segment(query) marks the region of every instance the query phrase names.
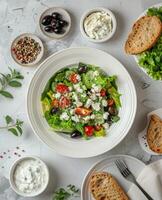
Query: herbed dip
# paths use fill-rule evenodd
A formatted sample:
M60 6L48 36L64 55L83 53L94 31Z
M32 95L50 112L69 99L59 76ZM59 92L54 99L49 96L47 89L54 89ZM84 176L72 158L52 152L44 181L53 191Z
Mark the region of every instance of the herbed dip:
M107 12L103 11L96 11L98 12L94 12L85 18L84 23L84 29L86 33L90 38L98 40L103 39L111 33L113 27L112 26L112 19L110 15Z
M46 184L47 182L47 172L46 168L42 162L33 158L27 158L27 159L20 161L20 162L16 167L13 176L13 178L15 185L19 191L28 194L34 194L42 190Z

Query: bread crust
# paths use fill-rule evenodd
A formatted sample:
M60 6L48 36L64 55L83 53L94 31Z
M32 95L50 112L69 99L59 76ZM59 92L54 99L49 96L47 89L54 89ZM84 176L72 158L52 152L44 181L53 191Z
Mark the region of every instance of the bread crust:
M151 115L151 116L149 124L147 131L147 141L149 146L151 150L157 153L162 153L162 121L159 116L158 116L154 114L155 115Z
M91 193L95 200L129 200L128 196L125 193L116 180L112 175L106 172L97 172L93 173L90 179L89 188Z
M133 25L131 33L128 36L128 38L125 44L125 51L128 55L129 54L135 55L143 52L149 49L154 46L157 41L161 35L162 31L162 23L160 19L156 16L143 16L134 23L136 24Z

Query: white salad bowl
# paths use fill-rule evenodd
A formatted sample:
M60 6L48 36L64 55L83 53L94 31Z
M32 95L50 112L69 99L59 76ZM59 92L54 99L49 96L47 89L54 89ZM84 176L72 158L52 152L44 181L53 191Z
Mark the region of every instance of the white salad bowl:
M107 53L97 49L82 47L78 48L71 48L60 51L52 55L43 62L38 69L33 78L30 84L27 97L27 104L28 116L32 126L33 130L38 137L51 148L57 152L63 155L76 158L83 158L96 156L108 151L113 148L122 141L129 131L134 120L136 112L137 100L135 88L132 80L129 74L122 64L117 60L113 57ZM57 71L66 66L69 66L81 62L98 66L109 75L115 75L118 77L117 82L118 90L121 95L121 100L122 106L119 111L119 115L121 119L116 123L111 126L109 130L107 130L107 134L105 137L95 138L91 138L90 140L78 139L73 139L68 135L54 132L49 126L46 120L43 116L43 113L41 105L41 95L48 81Z
M100 43L108 41L111 37L112 38L116 31L117 25L116 17L115 16L112 12L112 11L106 8L98 7L100 8L95 8L87 10L82 16L80 22L80 30L84 38L85 38L92 42L96 43ZM85 31L84 24L85 19L91 14L97 12L102 12L102 11L108 14L112 19L112 31L109 33L102 39L94 39L89 37Z

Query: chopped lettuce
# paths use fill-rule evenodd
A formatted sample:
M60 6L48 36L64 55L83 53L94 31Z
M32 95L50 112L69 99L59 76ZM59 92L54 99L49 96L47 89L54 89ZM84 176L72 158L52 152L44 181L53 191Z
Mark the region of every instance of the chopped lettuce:
M46 97L41 101L42 105L43 113L46 113L44 112L49 111L51 106L50 105L50 100Z
M108 92L115 102L116 107L119 108L121 107L120 96L121 96L118 92L114 87L112 87L108 89Z
M145 69L149 76L156 80L162 80L162 35L161 35L156 44L150 49L138 55L138 60L139 65ZM162 22L162 6L158 8L152 8L148 9L147 15L152 16L158 16L161 20Z

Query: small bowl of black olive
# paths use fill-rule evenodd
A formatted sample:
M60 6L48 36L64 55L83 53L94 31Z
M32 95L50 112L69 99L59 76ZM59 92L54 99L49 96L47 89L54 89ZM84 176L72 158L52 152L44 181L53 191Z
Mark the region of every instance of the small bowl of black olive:
M65 9L58 7L53 7L44 11L40 17L39 23L41 31L44 32L42 33L48 37L55 39L60 39L64 37L67 35L71 27L71 19L70 15Z

